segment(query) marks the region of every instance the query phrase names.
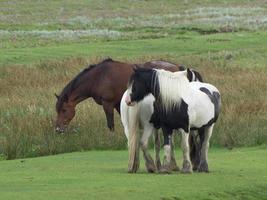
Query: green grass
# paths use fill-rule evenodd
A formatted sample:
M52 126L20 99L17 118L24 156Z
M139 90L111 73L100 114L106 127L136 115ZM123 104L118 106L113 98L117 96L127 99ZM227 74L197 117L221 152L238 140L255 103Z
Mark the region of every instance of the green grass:
M2 161L0 167L0 199L10 200L17 199L23 200L34 199L51 199L55 200L82 199L154 199L168 200L185 199L197 199L201 200L214 199L240 199L252 200L267 199L267 178L266 171L267 159L266 161L267 151L266 146L236 149L231 150L211 148L209 158L211 173L206 174L194 173L190 175L185 175L178 173L174 173L169 175L151 174L146 173L142 162L141 168L137 174L129 174L126 172L127 168L127 151L93 151L87 152L66 154L30 159L7 161ZM177 150L178 154L180 159L180 150Z
M4 65L17 64L29 64L47 60L62 60L63 58L76 57L103 57L110 56L114 58L121 59L125 58L130 59L146 57L154 57L161 58L163 57L176 58L184 56L201 56L210 58L212 60L224 60L228 53L229 54L233 55L232 63L240 64L239 61L250 62L252 67L262 65L262 67L266 67L267 48L267 32L239 32L237 33L226 33L206 35L193 34L191 33L179 34L175 37L152 39L143 39L119 41L101 42L86 42L66 44L58 44L45 46L17 48L0 49L0 64ZM261 57L256 62L254 56ZM253 56L249 56L249 54L253 54Z

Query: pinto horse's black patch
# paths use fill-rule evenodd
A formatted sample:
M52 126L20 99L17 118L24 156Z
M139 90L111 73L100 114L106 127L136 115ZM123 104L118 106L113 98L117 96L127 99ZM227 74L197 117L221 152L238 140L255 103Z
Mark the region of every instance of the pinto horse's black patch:
M212 94L207 88L201 87L200 90L206 94L210 99L211 101L214 105L214 118L209 121L207 125L210 125L216 122L219 116L220 106L221 102L220 98L220 94L219 93L214 91Z
M170 110L165 110L162 105L159 101L155 101L154 104L154 111L151 117L150 121L154 126L154 127L158 129L165 126L170 127L173 129L182 129L186 132L188 133L189 131L189 122L188 109L188 105L183 101L185 100L181 100L181 102L179 106L175 106Z

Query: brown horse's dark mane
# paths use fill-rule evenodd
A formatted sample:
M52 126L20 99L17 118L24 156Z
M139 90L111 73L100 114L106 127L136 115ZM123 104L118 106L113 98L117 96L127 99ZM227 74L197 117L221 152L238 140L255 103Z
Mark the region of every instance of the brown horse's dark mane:
M58 113L61 109L64 101L67 101L68 97L68 94L72 92L75 88L76 89L79 84L79 80L80 81L82 76L86 73L87 73L101 64L105 63L106 62L117 62L110 58L108 58L103 60L97 64L92 64L87 67L82 71L67 84L62 91L58 98L58 100L56 104L56 109Z

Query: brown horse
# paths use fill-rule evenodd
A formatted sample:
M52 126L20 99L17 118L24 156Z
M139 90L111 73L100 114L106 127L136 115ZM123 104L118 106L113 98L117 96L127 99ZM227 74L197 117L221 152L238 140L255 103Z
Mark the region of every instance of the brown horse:
M75 108L77 104L86 99L92 97L97 104L102 105L106 116L107 124L108 128L112 131L114 131L114 107L120 114L120 101L124 92L127 88L127 84L129 79L133 72L135 65L121 62L115 61L109 58L95 65L91 65L80 73L72 80L68 83L62 91L60 95L56 95L57 99L56 108L57 113L56 126L56 131L63 132L75 115ZM177 66L174 64L163 61L153 61L142 64L141 66L147 68L160 68L165 69L171 71L177 71L182 69L182 67Z

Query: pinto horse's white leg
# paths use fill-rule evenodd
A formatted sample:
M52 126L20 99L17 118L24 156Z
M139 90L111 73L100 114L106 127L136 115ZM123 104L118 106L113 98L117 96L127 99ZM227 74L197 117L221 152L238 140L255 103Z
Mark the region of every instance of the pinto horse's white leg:
M174 135L173 133L171 140L171 161L170 166L171 164L171 170L174 171L180 171L180 170L177 164L175 157L175 153L174 149L175 151L174 140Z
M209 143L210 137L211 137L214 125L213 123L212 125L206 128L205 127L204 138L201 149L200 162L198 167L198 171L201 172L209 172L208 163L208 155Z
M172 133L172 129L167 128L167 127L164 126L162 127L164 139L164 155L163 164L160 170L161 173L170 173L171 171L171 141Z
M158 131L156 128L154 131L154 141L155 157L155 164L157 168L158 172L161 168L160 153L160 147L161 143L160 142L160 138L158 132Z
M181 134L182 136L181 147L183 151L183 164L182 173L191 173L193 172L192 167L191 160L190 162L190 157L189 140L189 133L187 133L184 131L182 131Z
M171 173L171 168L170 164L171 160L171 145L169 144L165 144L164 147L164 154L163 163L159 171L161 173Z
M156 172L156 167L154 161L149 153L148 148L148 141L149 137L153 134L154 130L154 128L151 124L147 123L144 127L143 136L142 134L141 141L141 148L143 152L144 160L145 158L145 163L147 170L147 171L151 173Z

